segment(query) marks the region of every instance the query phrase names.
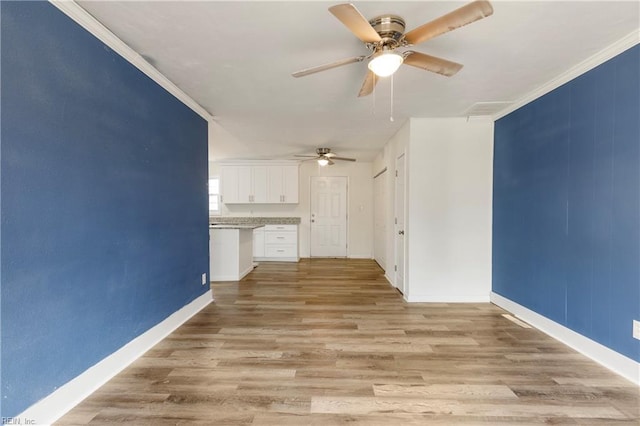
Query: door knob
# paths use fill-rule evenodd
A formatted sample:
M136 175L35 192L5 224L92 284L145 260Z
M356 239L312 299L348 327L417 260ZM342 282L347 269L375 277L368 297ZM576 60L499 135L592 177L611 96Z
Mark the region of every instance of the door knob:
M405 235L404 230L400 230L402 231L398 231L399 236L400 235L404 235L404 233Z

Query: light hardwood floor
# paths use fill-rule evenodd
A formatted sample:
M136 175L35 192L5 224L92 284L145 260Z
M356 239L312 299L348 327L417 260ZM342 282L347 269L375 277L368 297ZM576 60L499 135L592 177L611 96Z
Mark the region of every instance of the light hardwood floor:
M311 260L295 264L263 263L240 282L213 284L215 301L61 419L59 425L122 423L137 425L199 424L204 425L374 425L545 424L640 425L640 397L639 388L535 329L523 328L501 316L506 312L492 304L407 304L383 277L381 269L371 260Z

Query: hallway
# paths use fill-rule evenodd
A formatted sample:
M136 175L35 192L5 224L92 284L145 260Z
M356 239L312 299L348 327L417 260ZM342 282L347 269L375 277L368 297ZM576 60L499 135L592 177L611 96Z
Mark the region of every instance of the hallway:
M637 387L537 330L524 328L501 316L506 312L492 304L407 304L385 279L380 268L372 260L306 259L298 263L262 263L241 282L215 283L212 287L216 300L56 423L62 425L125 423L136 425L200 424L205 425L322 425L361 424L365 425L552 424L638 424L640 405Z

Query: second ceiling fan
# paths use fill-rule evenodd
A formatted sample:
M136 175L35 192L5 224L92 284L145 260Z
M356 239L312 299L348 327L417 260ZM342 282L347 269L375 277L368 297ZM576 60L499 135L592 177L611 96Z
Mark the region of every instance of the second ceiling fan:
M320 166L334 165L334 160L337 160L355 162L356 159L345 157L338 156L334 153L332 153L330 148L316 148L316 155L294 155L297 157L309 158L306 160L302 160L305 161L316 160Z
M365 96L371 93L379 78L393 74L402 63L446 76L452 76L462 68L461 64L410 50L396 53L396 49L418 44L447 32L489 16L494 12L488 0L476 0L434 20L405 33L405 21L401 16L386 14L367 20L353 4L341 4L330 7L329 11L339 20L373 52L368 55L358 56L298 71L292 74L295 77L301 77L349 64L371 59L368 65L369 69L359 93L359 97Z

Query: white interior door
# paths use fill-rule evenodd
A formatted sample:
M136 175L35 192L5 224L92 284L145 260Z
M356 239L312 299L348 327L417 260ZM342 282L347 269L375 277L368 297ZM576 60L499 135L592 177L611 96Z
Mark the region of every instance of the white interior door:
M405 198L405 159L404 154L397 158L396 163L395 192L395 217L394 221L395 225L395 287L405 295L404 269L405 263L405 240L404 236Z
M386 169L374 177L374 258L379 265L384 270L386 270L386 184L387 172Z
M311 177L311 192L310 257L347 257L347 177Z

